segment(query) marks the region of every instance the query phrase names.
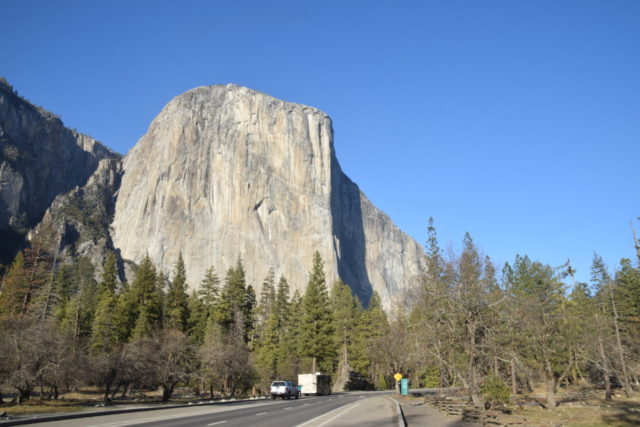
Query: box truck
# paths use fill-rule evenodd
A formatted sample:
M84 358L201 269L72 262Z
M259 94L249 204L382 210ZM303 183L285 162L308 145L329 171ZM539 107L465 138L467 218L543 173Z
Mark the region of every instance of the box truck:
M318 372L319 373L303 374L298 374L298 383L301 387L301 393L305 395L326 395L331 394L331 375L324 375Z

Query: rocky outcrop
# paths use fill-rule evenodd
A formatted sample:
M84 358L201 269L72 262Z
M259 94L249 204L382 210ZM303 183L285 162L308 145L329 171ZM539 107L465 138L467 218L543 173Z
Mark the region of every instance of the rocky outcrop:
M420 245L399 230L384 213L377 209L343 173L335 157L331 119L324 113L314 108L285 102L243 87L228 85L197 88L173 99L152 122L147 133L125 157L123 167L124 173L116 203L112 238L123 257L138 262L146 253L162 268L169 271L182 251L191 287L197 286L207 267L214 266L219 273L234 264L238 256L243 257L248 280L257 286L272 267L286 276L294 289L304 290L314 251L318 250L323 257L329 282L340 277L366 302L375 289L388 309L393 294L408 286L421 269L422 253Z
M112 242L109 227L113 218L115 203L115 195L120 185L121 173L121 160L116 157L100 160L96 169L84 186L75 188L68 192L57 196L45 213L43 219L29 235L29 239L34 240L43 234L59 262L70 262L79 257L84 257L90 260L96 268L96 272L99 276L108 250L118 254ZM122 264L120 261L121 277L124 277Z
M18 247L23 244L26 233L40 222L45 212L57 196L66 193L76 187L84 185L97 168L101 159L115 159L119 157L92 138L65 127L57 116L31 104L17 95L13 89L4 79L0 79L0 263L10 262Z

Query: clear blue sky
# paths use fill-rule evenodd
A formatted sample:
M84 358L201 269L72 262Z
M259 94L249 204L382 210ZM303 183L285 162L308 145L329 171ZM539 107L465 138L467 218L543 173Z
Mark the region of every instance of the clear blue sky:
M334 122L336 152L343 169L383 211L419 242L425 241L427 217L434 216L441 244L459 248L465 231L469 231L480 248L499 265L521 253L556 266L571 258L580 280L588 280L592 254L597 251L613 269L621 257L634 258L629 222L640 214L640 0L564 1L303 1L66 1L0 0L0 72L26 98L60 115L67 125L94 136L118 152L126 153L144 132L152 119L171 98L196 86L224 83L241 84L285 100L316 106L329 114Z

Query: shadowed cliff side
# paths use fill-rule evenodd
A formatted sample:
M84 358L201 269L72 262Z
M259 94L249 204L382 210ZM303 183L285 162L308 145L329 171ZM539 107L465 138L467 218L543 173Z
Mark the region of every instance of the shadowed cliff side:
M343 282L348 284L364 305L368 305L369 300L373 292L373 288L368 275L366 259L366 245L362 211L360 200L360 191L357 185L350 180L341 170L336 159L332 168L332 179L333 187L331 195L331 206L333 231L338 273Z
M24 239L28 231L40 221L47 209L58 195L68 192L75 187L84 185L97 168L100 160L107 158L117 158L118 156L92 138L67 128L57 116L22 99L5 80L0 78L0 263L6 264L11 261L19 248L26 243Z

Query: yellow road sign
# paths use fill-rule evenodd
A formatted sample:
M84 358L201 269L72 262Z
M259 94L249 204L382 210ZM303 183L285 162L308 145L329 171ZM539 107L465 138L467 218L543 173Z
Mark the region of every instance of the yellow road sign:
M404 376L400 373L396 373L394 376L394 377L396 381L400 381L403 377Z

